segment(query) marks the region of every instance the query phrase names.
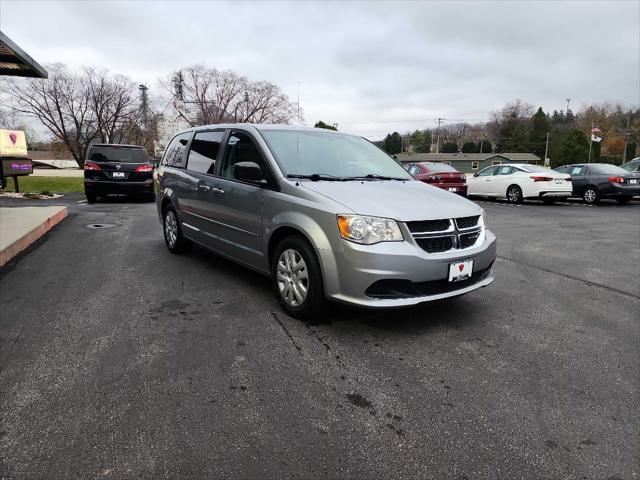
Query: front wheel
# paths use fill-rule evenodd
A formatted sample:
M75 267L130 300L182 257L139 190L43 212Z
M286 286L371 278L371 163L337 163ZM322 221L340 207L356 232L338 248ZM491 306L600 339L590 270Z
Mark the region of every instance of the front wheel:
M506 196L509 203L515 204L519 204L523 202L523 196L521 188L517 185L512 185L507 189Z
M594 187L587 187L584 192L583 195L583 200L588 204L595 204L599 203L600 199L600 194L598 190Z
M285 237L277 246L272 257L271 273L276 295L284 311L291 316L301 319L307 319L319 316L324 310L326 306L322 277L319 263L314 251L306 240L297 236Z

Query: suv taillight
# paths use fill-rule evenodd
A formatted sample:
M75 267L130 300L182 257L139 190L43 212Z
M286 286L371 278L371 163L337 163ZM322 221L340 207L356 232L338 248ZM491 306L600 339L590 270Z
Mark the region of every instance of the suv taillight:
M140 166L135 169L135 172L150 172L154 169L153 168L151 164L146 164Z
M88 161L86 161L84 165L84 170L93 171L101 171L101 169L96 163Z
M618 176L608 177L608 181L612 183L624 183L625 181L626 180L622 177Z

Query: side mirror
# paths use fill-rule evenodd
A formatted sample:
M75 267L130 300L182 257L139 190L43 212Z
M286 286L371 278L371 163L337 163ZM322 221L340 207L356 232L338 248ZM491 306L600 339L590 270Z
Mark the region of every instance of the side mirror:
M398 159L397 155L395 153L392 157L396 160Z
M235 179L251 183L265 183L262 173L261 167L257 163L253 162L239 162L234 165L233 170L233 174Z
M479 176L478 172L477 172L473 174L473 177L478 177Z

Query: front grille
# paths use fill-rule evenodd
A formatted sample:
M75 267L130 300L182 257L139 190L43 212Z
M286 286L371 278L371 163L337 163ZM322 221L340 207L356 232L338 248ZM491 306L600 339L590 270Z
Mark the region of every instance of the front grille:
M475 244L480 235L480 231L470 232L472 233L459 234L459 249L469 248Z
M473 272L470 278L456 282L449 282L447 277L440 280L421 282L412 282L408 280L392 279L379 280L373 283L364 293L369 297L383 299L406 298L435 295L463 289L479 282L484 279L489 275L492 264L487 267Z
M407 222L407 225L411 233L419 233L434 232L445 231L450 228L450 219L441 219L439 220L433 220L419 221Z
M421 248L426 251L430 253L434 253L443 252L450 250L454 247L454 237L450 236L440 237L420 238L415 240Z
M468 216L470 217L465 217L457 218L456 220L457 228L460 229L464 229L471 228L477 225L479 220L480 216Z

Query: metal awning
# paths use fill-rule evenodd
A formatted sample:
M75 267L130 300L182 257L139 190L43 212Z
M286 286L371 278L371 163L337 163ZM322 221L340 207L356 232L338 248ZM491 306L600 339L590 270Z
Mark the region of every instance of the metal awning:
M48 72L4 34L0 30L0 75L25 77L48 78Z

